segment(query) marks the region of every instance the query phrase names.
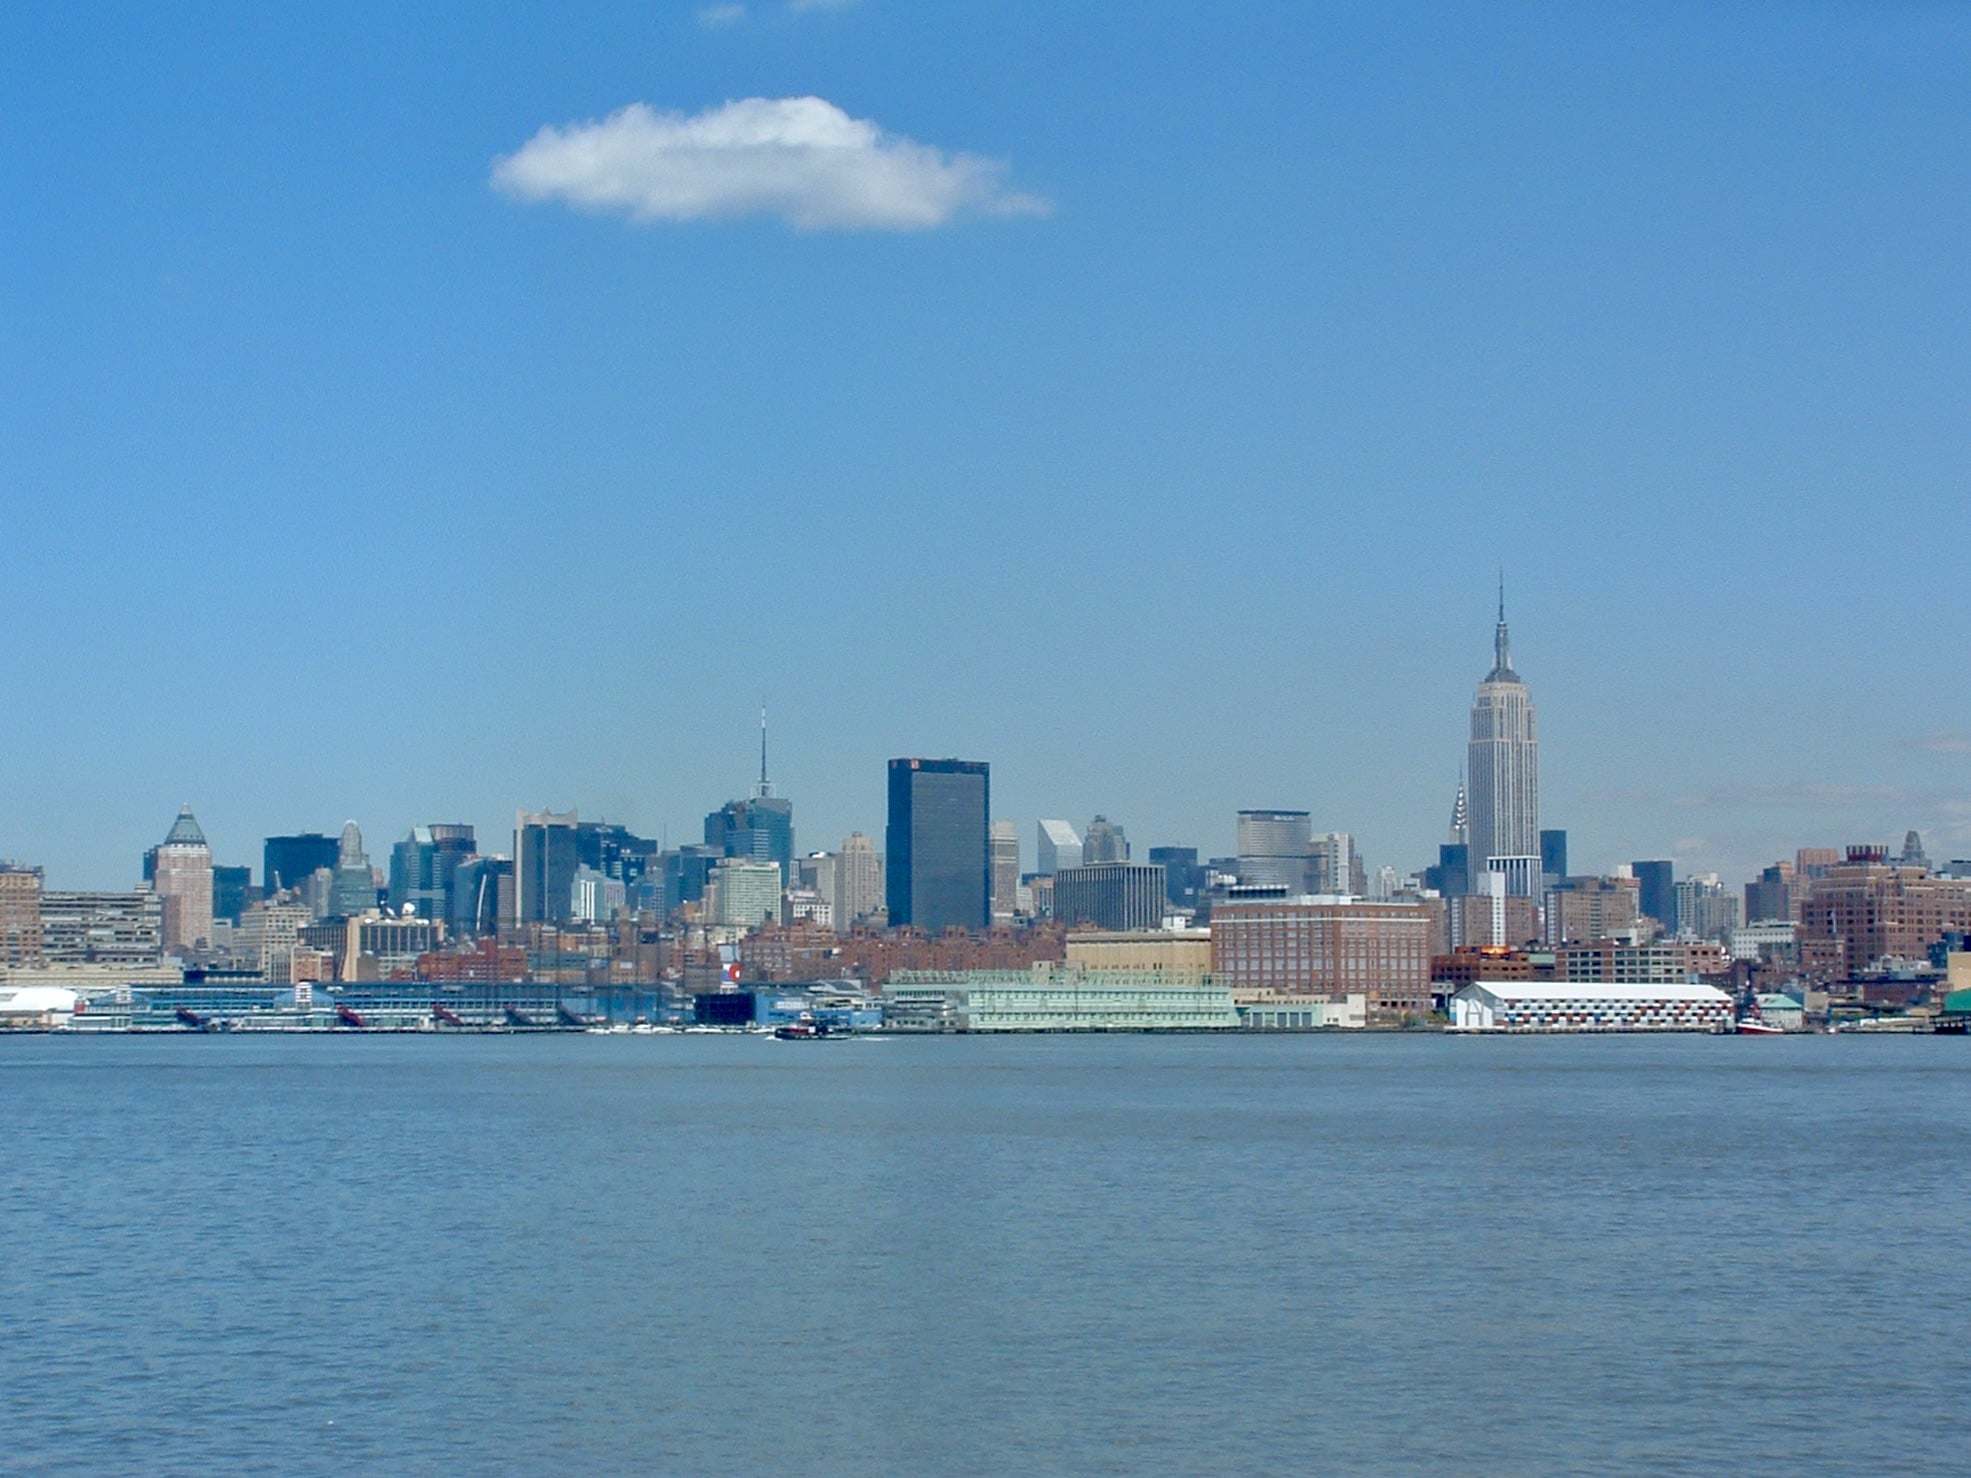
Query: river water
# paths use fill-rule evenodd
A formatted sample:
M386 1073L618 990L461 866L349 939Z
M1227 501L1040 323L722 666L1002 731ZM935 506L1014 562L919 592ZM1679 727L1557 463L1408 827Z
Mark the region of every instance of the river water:
M9 1471L849 1472L1964 1471L1971 1433L1962 1384L1971 1319L1963 1267L1971 1236L1971 1041L1940 1038L1450 1038L1376 1036L943 1038L794 1043L739 1037L22 1037L0 1040L0 1468Z

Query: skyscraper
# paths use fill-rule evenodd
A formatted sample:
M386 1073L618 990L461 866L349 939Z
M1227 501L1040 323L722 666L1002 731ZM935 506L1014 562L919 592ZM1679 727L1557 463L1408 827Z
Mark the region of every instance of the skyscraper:
M1493 857L1540 856L1538 749L1534 709L1526 686L1512 667L1501 582L1494 665L1479 686L1471 712L1468 750L1470 857L1472 872L1482 875Z
M1666 934L1675 934L1679 926L1675 894L1674 863L1669 860L1632 861L1631 872L1639 883L1639 905L1641 913L1656 920Z
M1016 823L1009 821L994 821L990 829L990 844L992 875L991 909L994 923L1011 923L1016 911L1020 866L1020 853Z
M934 934L950 927L984 929L990 922L989 767L985 762L944 759L899 758L889 761L888 820L886 836L888 916L892 926L910 925Z
M516 813L515 844L515 905L517 922L564 922L571 916L575 875L579 866L578 813L520 812Z
M1092 820L1083 837L1082 856L1083 865L1127 862L1129 858L1129 846L1123 828L1110 822L1105 816L1098 814Z
M189 807L183 807L166 837L147 861L154 890L162 903L162 943L167 950L206 943L212 935L213 867L211 851Z
M1312 872L1312 839L1310 814L1302 810L1243 810L1237 813L1238 872L1242 883L1285 886L1291 896L1309 892Z
M1084 857L1084 841L1067 820L1042 818L1038 823L1036 873L1050 876L1062 868L1080 866Z
M331 917L358 918L377 907L377 889L375 875L363 843L360 829L354 820L349 820L343 828L338 846L338 858L334 874L329 906Z
M882 902L881 869L871 839L858 831L843 840L839 850L835 873L834 926L838 932L847 933L857 921L875 913Z
M453 893L456 871L461 862L476 853L474 830L469 824L436 824L414 827L408 837L394 845L390 864L389 901L397 911L411 906L416 916L450 923L454 916Z
M778 863L784 881L792 878L795 858L791 800L775 797L768 777L766 716L763 708L761 716L760 774L751 797L730 802L705 818L704 845L718 848L723 856Z
M282 890L299 891L318 869L335 869L338 858L338 843L336 839L319 833L266 837L263 852L263 889L269 898Z

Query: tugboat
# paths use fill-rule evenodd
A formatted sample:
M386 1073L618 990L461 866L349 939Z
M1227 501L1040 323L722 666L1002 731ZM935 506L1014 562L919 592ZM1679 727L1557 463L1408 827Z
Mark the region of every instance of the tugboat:
M816 1021L810 1012L802 1012L797 1020L777 1026L773 1031L774 1038L781 1040L812 1040L825 1038L831 1035L829 1026L823 1022Z
M1760 1036L1785 1034L1783 1028L1763 1018L1756 995L1749 999L1745 1014L1738 1018L1735 1025L1735 1034Z

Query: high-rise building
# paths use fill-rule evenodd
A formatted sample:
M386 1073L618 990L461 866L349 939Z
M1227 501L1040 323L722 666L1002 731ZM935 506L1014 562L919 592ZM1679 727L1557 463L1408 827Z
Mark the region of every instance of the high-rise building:
M1563 829L1543 829L1540 833L1541 874L1548 882L1548 886L1552 886L1568 876L1567 859L1567 832Z
M571 918L575 873L580 864L577 830L579 813L518 812L516 817L514 858L516 882L514 904L518 923L563 922Z
M1791 922L1796 920L1803 891L1796 887L1794 867L1791 862L1783 860L1763 869L1759 878L1744 885L1744 920L1748 925L1766 922Z
M1455 899L1473 893L1468 845L1461 843L1440 844L1438 863L1424 871L1424 886L1437 892L1446 899Z
M389 903L400 915L407 906L416 916L448 923L453 920L453 891L458 865L476 853L475 833L470 825L436 823L415 827L407 837L393 846L390 869Z
M1310 814L1305 811L1283 810L1243 810L1237 813L1238 871L1241 883L1284 886L1292 896L1312 891L1312 839Z
M148 860L152 886L162 905L163 943L167 950L200 946L211 940L213 917L213 868L211 851L188 805L182 808L164 840Z
M37 966L43 963L41 899L44 878L41 869L0 862L0 966Z
M249 866L215 866L213 870L213 910L215 922L222 919L237 925L245 909L252 900L251 871Z
M1062 868L1080 866L1084 859L1084 841L1067 820L1042 818L1038 823L1036 873L1050 876Z
M1540 856L1538 748L1534 707L1525 684L1512 667L1501 583L1493 667L1479 685L1471 712L1467 763L1470 789L1470 855L1474 872L1481 872L1493 857Z
M1635 927L1639 913L1639 888L1634 877L1565 877L1549 889L1546 896L1546 942L1557 944L1610 939Z
M163 946L162 900L148 889L122 893L43 891L41 902L43 952L48 964L87 964L126 967L157 966Z
M364 846L359 826L354 820L346 822L340 837L327 915L338 918L358 918L378 907L376 875Z
M857 831L842 841L837 857L833 919L833 926L838 932L847 933L855 923L876 913L884 900L880 863L870 838Z
M515 876L513 861L508 857L474 855L460 860L452 875L450 925L455 933L465 937L496 938L502 924L515 916Z
M791 801L774 796L767 768L767 738L766 713L762 708L761 729L760 775L751 797L733 801L705 817L704 845L718 848L723 856L773 862L779 866L783 879L792 879L795 853Z
M1093 819L1083 836L1082 849L1082 864L1127 862L1129 858L1129 846L1123 828L1108 821L1105 816L1098 814Z
M264 900L244 910L235 940L235 955L255 963L270 984L290 984L293 949L300 941L300 931L316 922L312 910L304 904Z
M1198 849L1194 847L1166 846L1149 848L1148 861L1166 868L1166 901L1173 908L1195 910L1206 881L1206 868L1199 863Z
M1309 892L1323 895L1358 896L1366 891L1362 862L1355 849L1352 834L1332 832L1311 839L1308 875Z
M1020 867L1020 856L1017 825L1009 821L994 821L990 828L990 846L992 877L992 914L994 923L1010 923L1016 914Z
M1053 912L1056 919L1070 928L1090 923L1103 930L1120 931L1151 929L1161 924L1165 906L1165 877L1162 865L1109 862L1062 869L1053 874Z
M888 915L891 926L909 925L933 934L948 928L984 929L990 922L989 767L985 762L945 759L900 758L889 761L886 845Z
M332 872L338 861L339 847L336 839L319 833L266 837L263 850L263 889L269 899L284 890L299 892L317 870L327 869Z
M1728 940L1741 921L1739 895L1722 884L1716 873L1687 876L1674 884L1677 934L1702 939Z
M1669 860L1632 861L1630 868L1639 885L1639 906L1642 914L1656 921L1665 934L1673 935L1677 932L1678 924L1674 886L1674 863Z
M717 903L716 923L729 926L753 927L780 919L783 878L778 862L733 857L720 860L713 871Z

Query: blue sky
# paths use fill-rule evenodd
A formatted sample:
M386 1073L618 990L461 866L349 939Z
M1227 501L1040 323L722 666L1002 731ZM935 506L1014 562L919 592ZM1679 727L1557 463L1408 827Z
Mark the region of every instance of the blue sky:
M1571 830L1577 867L1657 855L1736 874L1798 846L1929 834L1933 853L1971 856L1971 708L1954 669L1971 599L1955 568L1971 448L1971 9L1949 4L810 4L752 0L743 9L685 4L527 7L10 5L0 17L0 569L12 618L0 728L0 853L45 863L52 887L127 883L182 801L194 805L223 860L257 861L263 834L361 821L376 856L416 821L467 819L495 842L518 806L574 807L681 839L750 779L758 701L772 704L776 776L807 848L882 826L884 760L907 752L989 759L1001 817L1111 815L1136 842L1229 850L1236 807L1298 805L1405 870L1428 860L1450 812L1471 689L1488 664L1494 570L1506 566L1516 655L1541 711L1546 823Z

